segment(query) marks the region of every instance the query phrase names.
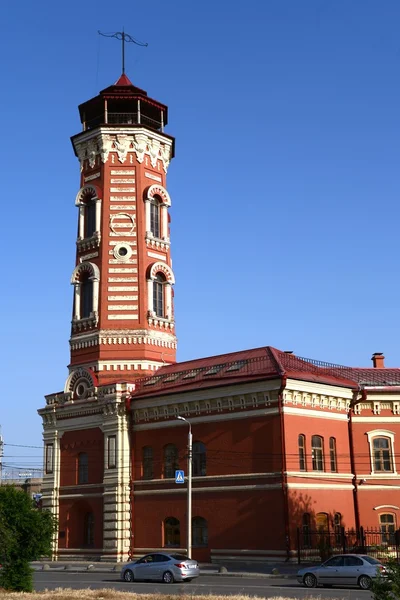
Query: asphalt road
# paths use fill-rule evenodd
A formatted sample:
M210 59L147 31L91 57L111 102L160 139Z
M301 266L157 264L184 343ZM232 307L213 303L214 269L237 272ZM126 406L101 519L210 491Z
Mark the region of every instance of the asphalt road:
M34 573L35 590L40 591L46 589L50 590L60 587L77 589L88 588L96 589L103 588L111 588L120 591L128 591L138 593L187 594L191 596L200 595L230 595L241 594L268 598L279 596L290 599L305 599L311 596L329 599L348 600L371 600L371 593L353 588L340 588L328 589L318 588L311 590L298 585L295 580L258 578L252 577L234 577L201 575L198 579L186 583L167 585L159 583L138 583L128 584L119 580L119 574L86 572L77 573L61 571L56 572L46 571L39 571Z

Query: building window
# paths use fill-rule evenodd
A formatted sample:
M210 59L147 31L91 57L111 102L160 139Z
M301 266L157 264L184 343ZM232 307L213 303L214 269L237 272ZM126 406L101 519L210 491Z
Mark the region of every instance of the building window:
M324 471L324 465L323 442L323 437L315 435L312 438L312 466L314 471Z
M150 230L154 237L159 238L161 237L160 232L160 220L161 204L160 199L155 195L150 201Z
M395 544L395 532L396 528L395 517L393 514L381 514L379 517L380 522L381 540L382 544L386 544L393 545Z
M116 468L116 436L109 436L108 439L108 467L109 469L114 468Z
M89 273L85 272L82 276L80 283L80 314L81 318L89 318L93 310L93 285Z
M391 439L384 437L377 437L373 439L373 456L374 472L393 472L393 467L391 445Z
M92 512L90 512L85 514L84 521L84 545L87 547L94 547L94 516Z
M53 473L53 452L54 448L53 444L46 444L45 459L45 464L46 474L50 474Z
M194 517L192 520L192 540L193 546L198 547L208 547L208 525L206 520L202 517Z
M78 484L84 484L88 483L88 457L87 453L80 453L78 456Z
M298 443L299 465L299 470L302 471L306 471L306 459L305 438L306 440L305 435L301 434L298 437Z
M326 513L317 513L316 518L316 527L318 532L324 532L329 530L329 525L328 514Z
M329 441L330 459L330 468L331 472L337 472L337 461L336 444L336 440L334 437L330 437Z
M175 478L175 472L179 467L178 456L178 452L177 447L173 444L169 444L164 447L164 478Z
M180 547L180 524L179 520L173 517L167 517L164 522L164 546L171 547Z
M342 517L340 513L334 513L333 523L335 538L336 545L341 545L342 543Z
M196 441L193 445L193 476L206 476L206 446L200 441Z
M304 513L302 519L302 524L303 542L303 546L306 548L310 548L311 546L310 522L310 514L308 513Z
M84 203L84 237L87 238L91 237L96 231L96 201L88 197Z
M149 446L145 446L142 450L142 457L143 471L142 473L143 479L153 479L153 449Z

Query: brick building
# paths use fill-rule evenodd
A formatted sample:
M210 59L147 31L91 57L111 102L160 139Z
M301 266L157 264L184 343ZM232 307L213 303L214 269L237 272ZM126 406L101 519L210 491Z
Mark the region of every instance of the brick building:
M395 447L400 428L400 369L385 369L382 354L373 355L374 368L351 368L305 359L269 346L176 364L169 214L171 199L166 188L166 173L174 152L174 139L164 132L168 115L166 106L151 98L124 75L115 84L79 107L83 131L71 139L81 167L81 182L76 198L78 225L75 268L70 279L74 287L69 372L63 391L46 397L46 406L40 410L44 431L43 507L51 509L60 521L55 548L56 556L121 560L158 548L186 549L186 489L173 481L176 468L186 468L187 425L177 420L179 414L190 421L193 432L193 556L201 560L245 557L254 560L290 558L295 551L298 526L305 536L312 529L380 527L383 541L398 527L400 503Z

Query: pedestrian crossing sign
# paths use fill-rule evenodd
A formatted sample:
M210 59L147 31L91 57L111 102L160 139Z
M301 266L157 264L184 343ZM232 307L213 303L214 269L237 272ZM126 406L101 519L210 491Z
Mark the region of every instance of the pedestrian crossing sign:
M175 483L178 484L183 484L184 482L184 471L182 470L176 470L175 473Z

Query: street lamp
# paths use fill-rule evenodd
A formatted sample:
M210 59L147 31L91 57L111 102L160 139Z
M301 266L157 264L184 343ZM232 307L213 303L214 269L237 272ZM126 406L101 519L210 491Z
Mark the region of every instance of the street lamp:
M177 416L177 419L183 421L188 424L189 428L188 437L188 464L187 487L187 552L188 558L191 558L192 544L192 431L191 424L188 420L181 416Z

